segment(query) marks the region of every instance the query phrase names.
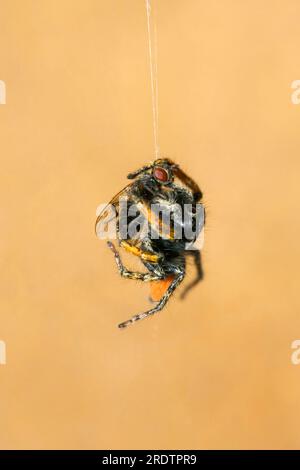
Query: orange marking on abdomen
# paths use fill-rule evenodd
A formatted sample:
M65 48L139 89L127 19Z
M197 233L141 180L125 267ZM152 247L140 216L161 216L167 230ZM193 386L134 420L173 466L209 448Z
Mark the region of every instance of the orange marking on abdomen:
M171 275L166 278L162 280L156 281L152 281L150 284L150 296L153 301L159 301L161 298L165 293L170 285L174 279L175 275Z

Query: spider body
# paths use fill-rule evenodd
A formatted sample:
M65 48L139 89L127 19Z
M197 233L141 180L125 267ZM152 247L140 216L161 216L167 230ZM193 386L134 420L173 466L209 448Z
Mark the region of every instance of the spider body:
M151 283L151 296L153 301L157 302L150 310L136 315L119 325L119 328L124 328L133 323L156 313L162 310L175 290L185 277L186 263L186 256L193 256L197 271L197 277L185 290L182 296L192 287L203 278L200 251L186 249L187 244L193 244L204 225L204 209L201 203L202 193L197 184L169 159L159 159L127 176L133 181L111 201L117 215L117 232L119 245L127 251L140 258L146 269L146 273L130 271L123 265L119 253L111 241L107 242L109 247L113 252L120 274L127 279L139 280ZM125 197L127 206L125 217L129 228L133 223L135 230L136 211L140 214L144 222L142 230L136 230L134 234L121 234L122 215L120 196ZM185 210L186 206L190 208L190 231L186 232L186 223ZM96 225L101 221L105 213L105 209L98 217ZM202 211L200 218L196 216L199 206Z

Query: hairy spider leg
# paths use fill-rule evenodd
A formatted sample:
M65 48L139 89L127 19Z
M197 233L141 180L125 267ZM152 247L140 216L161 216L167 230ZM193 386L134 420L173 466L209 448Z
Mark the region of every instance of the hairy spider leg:
M155 314L163 309L173 293L177 287L182 281L184 279L185 273L184 269L179 269L177 274L165 293L156 306L149 310L140 314L135 315L127 321L123 322L118 325L121 329L125 328L131 325L137 321L147 318L147 317Z
M112 242L108 241L107 244L113 253L115 258L115 260L121 276L126 278L129 279L145 281L145 282L152 281L157 281L165 278L165 274L158 271L144 273L129 271L123 264L118 251L116 249Z
M157 263L161 258L162 257L157 254L156 254L143 250L132 241L128 240L121 240L120 242L120 246L130 253L141 258L142 260L147 261L153 263Z

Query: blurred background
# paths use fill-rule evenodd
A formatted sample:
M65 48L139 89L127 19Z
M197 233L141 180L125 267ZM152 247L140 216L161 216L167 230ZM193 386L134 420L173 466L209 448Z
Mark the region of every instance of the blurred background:
M162 154L175 160L201 185L207 210L207 223L203 253L205 280L182 302L177 293L163 312L126 330L117 330L118 323L148 308L148 286L119 278L110 250L94 235L95 209L125 186L127 173L154 159L146 12L144 0L34 0L1 0L0 33L0 77L7 85L7 105L0 105L0 209L1 233L0 244L0 339L6 342L8 364L0 366L0 447L4 449L94 448L129 449L300 448L299 421L300 366L291 364L291 343L300 337L299 291L300 105L291 104L292 82L300 77L299 0L210 0L153 0L157 10L159 109L159 141Z

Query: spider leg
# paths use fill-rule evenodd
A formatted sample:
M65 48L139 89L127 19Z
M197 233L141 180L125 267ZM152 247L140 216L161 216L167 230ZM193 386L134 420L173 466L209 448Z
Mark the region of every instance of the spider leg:
M193 258L194 264L196 268L196 276L192 282L187 285L183 291L180 296L181 299L184 299L189 291L197 284L202 280L204 275L202 266L201 255L200 250L188 250L184 253L188 256L192 256Z
M116 249L112 242L108 241L107 244L108 246L114 254L115 260L121 276L122 276L128 279L138 280L145 281L154 281L164 279L165 275L164 273L159 273L161 272L157 271L150 273L143 273L131 271L128 270L123 264L118 251Z
M183 269L177 270L177 274L173 281L170 285L165 293L156 306L149 310L140 314L135 315L128 320L119 324L118 327L123 329L137 321L144 319L162 310L177 287L182 281L184 277L185 273Z

